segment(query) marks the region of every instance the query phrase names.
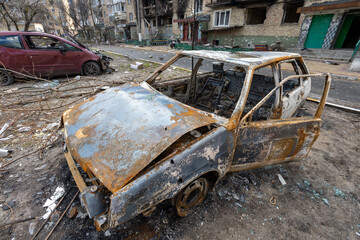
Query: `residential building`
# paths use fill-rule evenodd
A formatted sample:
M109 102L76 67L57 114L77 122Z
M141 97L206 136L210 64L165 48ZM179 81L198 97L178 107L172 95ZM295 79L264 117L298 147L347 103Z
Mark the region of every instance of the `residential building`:
M134 39L139 39L139 35L138 34L139 30L138 29L139 27L137 23L138 18L137 13L137 5L136 1L138 0L126 0L126 7L127 21L124 27L125 37L125 39L129 39L127 40Z

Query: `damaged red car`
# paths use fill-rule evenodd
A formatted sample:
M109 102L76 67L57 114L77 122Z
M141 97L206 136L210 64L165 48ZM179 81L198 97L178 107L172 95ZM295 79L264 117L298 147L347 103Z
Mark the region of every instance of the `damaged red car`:
M81 74L89 76L93 75L97 75L108 69L111 58L87 48L69 35L70 41L50 34L34 32L0 32L0 85L9 85L13 83L16 72L43 77L64 76L66 75Z
M319 135L321 123L321 116L330 86L330 74L310 74L301 56L297 54L276 52L220 52L204 51L185 51L176 55L141 83L128 83L107 90L67 110L62 117L64 128L65 156L76 183L81 193L82 201L90 217L94 219L98 230L117 226L140 214L148 215L152 213L158 204L166 200L171 200L179 216L186 216L191 209L202 202L211 188L229 172L239 171L292 161L304 158L308 153ZM310 114L299 111L310 92L312 76L324 79L324 88L316 113ZM175 76L165 80L159 76L177 61L196 60L190 76ZM200 71L202 65L209 65L212 61L212 70Z

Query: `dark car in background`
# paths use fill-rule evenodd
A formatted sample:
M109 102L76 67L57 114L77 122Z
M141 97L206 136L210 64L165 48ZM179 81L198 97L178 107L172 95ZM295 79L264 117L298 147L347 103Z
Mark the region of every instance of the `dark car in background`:
M110 58L89 49L72 38L72 41L52 35L44 33L32 32L0 32L0 85L7 85L12 84L16 75L14 71L30 75L35 75L41 77L51 77L65 75L80 74L90 76L97 75L108 68Z

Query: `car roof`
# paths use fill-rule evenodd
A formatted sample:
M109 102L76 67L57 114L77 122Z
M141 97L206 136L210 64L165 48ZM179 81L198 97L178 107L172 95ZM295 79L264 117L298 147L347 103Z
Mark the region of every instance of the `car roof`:
M57 37L57 36L50 34L49 34L42 32L35 32L19 31L1 31L0 34L0 36L9 35L39 35L51 37Z
M190 51L183 51L182 54L189 56L214 60L222 62L230 63L239 65L243 65L247 66L254 65L256 66L288 59L298 58L301 57L300 54L295 53L283 52L259 51L240 51L234 52L224 51L202 50L192 50Z

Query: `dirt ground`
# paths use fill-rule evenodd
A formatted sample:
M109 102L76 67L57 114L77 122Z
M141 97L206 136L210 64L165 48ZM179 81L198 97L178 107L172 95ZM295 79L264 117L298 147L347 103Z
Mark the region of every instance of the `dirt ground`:
M325 106L320 136L307 157L301 161L254 170L229 174L209 193L204 202L185 218L178 217L174 208L169 201L160 204L150 217L139 216L121 226L106 232L96 232L93 222L86 215L77 197L73 204L80 211L75 219L68 219L68 212L53 233L50 239L360 239L360 189L360 162L360 116ZM142 70L131 70L130 65L134 60L117 57L112 64L118 71L108 75L102 75L95 78L65 79L58 79L60 87L47 82L21 82L0 90L0 108L12 108L14 111L0 111L0 127L9 121L11 125L0 140L0 148L14 149L11 158L0 158L1 166L39 148L43 150L22 158L10 165L0 169L0 224L16 219L44 216L45 211L43 205L48 198L52 196L58 186L63 186L68 193L63 202L40 233L36 239L44 239L77 191L76 186L67 165L62 149L61 130L51 129L51 124L59 121L62 112L68 107L108 86L115 86L124 81L140 81L158 66L147 62ZM44 220L39 219L0 228L0 239L31 239L30 230L37 230ZM165 74L170 77L189 74L177 69L173 69ZM307 112L314 112L318 104L307 102L304 107ZM277 174L281 174L287 185L282 185ZM57 87L62 91L56 92L47 89ZM39 104L47 101L51 104ZM30 127L26 132L23 127ZM6 209L9 204L12 210ZM29 90L34 95L30 97ZM34 96L36 100L30 103Z

